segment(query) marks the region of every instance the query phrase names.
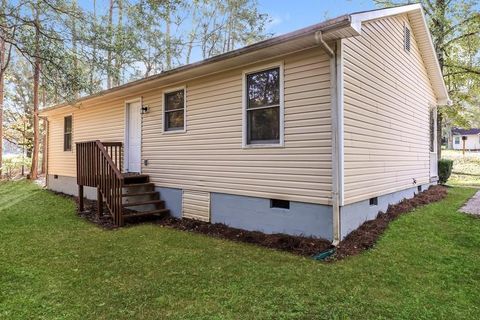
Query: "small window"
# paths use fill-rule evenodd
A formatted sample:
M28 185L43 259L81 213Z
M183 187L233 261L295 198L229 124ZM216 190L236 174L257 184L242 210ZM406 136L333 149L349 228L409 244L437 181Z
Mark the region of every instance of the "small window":
M64 118L64 151L71 151L72 149L72 116L68 116Z
M369 201L369 205L372 206L377 206L378 204L378 197L372 197L374 198L370 198Z
M460 137L458 136L456 136L454 140L455 145L456 144L460 144Z
M411 42L411 32L409 28L405 25L404 26L404 50L408 52L410 52Z
M273 208L290 209L290 201L285 200L271 199L270 202L270 207Z
M418 187L417 185L417 190L419 193L422 192L422 187L420 184Z
M185 89L164 93L164 131L183 131L185 128Z
M268 70L252 73L246 75L246 122L246 142L248 145L261 144L279 144L281 132L281 88L281 70L279 66Z

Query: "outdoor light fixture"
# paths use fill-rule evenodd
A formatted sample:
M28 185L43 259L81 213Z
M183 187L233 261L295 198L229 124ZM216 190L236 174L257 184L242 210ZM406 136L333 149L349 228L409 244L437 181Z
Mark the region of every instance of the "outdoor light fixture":
M149 113L148 112L149 110L149 106L147 105L143 106L142 105L141 112L143 114Z

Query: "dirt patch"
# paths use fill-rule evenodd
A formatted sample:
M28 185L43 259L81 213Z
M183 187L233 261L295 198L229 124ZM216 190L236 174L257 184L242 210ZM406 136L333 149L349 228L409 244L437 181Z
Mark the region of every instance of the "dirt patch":
M333 247L330 241L323 239L282 234L267 234L256 231L249 231L233 228L223 224L215 224L189 219L179 219L167 216L162 218L155 217L130 220L126 223L126 227L141 223L151 223L188 232L199 233L218 238L247 243L289 252L304 256L313 256L330 249ZM441 200L447 195L447 188L442 186L433 186L411 199L404 200L397 204L389 206L386 213L380 213L376 219L364 223L356 230L351 233L337 246L335 254L328 261L338 260L349 256L358 254L373 247L379 238L388 227L389 223L403 214L412 210L417 207ZM106 229L112 229L116 228L110 215L106 214L109 210L104 206L104 215L97 217L97 202L88 199L84 200L85 211L78 212L78 198L61 193L54 192L58 195L72 199L77 203L77 211L78 215Z
M384 232L387 229L390 222L396 219L402 214L409 212L418 207L441 200L447 196L447 189L445 186L433 186L411 199L406 199L395 205L390 205L385 213L380 213L376 219L363 223L359 228L349 234L338 246L335 254L331 259L341 259L349 256L358 254L373 247L379 238Z

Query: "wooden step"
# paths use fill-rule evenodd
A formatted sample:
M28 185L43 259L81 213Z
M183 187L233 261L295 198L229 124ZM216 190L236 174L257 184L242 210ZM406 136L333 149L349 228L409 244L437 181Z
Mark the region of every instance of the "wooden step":
M124 184L128 185L133 184L144 183L148 183L149 181L149 177L148 175L140 174L124 174L123 178L124 182Z
M130 193L126 193L122 194L122 197L128 197L143 196L152 195L156 195L159 193L156 191L145 191L147 192Z
M144 217L156 215L162 215L170 213L168 209L160 209L158 210L147 211L137 212L132 212L125 214L123 214L123 217L127 219L129 218Z
M144 201L128 203L123 203L122 206L125 207L129 207L145 205L156 204L160 205L161 203L163 206L164 202L163 200L147 200L149 201Z
M124 188L143 187L154 187L154 183L148 182L146 183L140 183L124 184L123 186Z

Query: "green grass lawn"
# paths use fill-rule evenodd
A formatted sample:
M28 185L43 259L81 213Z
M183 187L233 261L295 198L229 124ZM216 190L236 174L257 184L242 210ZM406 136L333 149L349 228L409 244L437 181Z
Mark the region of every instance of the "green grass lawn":
M452 186L464 186L480 188L480 152L472 152L466 151L464 156L461 151L455 150L442 150L442 158L449 159L454 161L453 167L453 171L451 176L447 183Z
M457 213L457 209L474 193L474 189L452 188L446 200L422 208L395 221L373 250L338 262L328 264L289 254L250 245L221 240L147 224L111 231L103 230L77 217L73 202L25 182L0 184L0 319L7 319L242 319L380 318L427 319L480 319L480 220Z

